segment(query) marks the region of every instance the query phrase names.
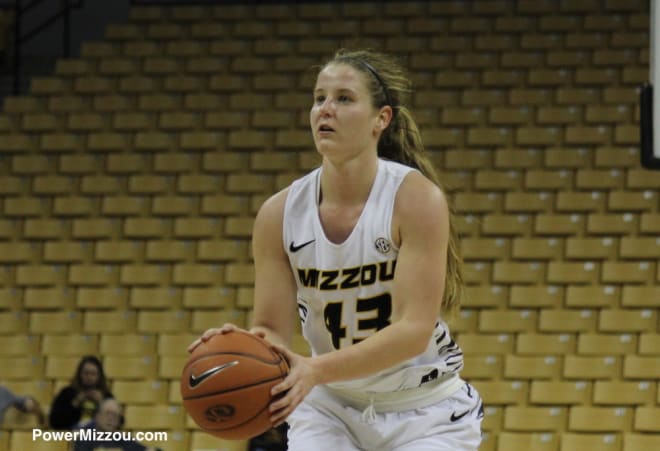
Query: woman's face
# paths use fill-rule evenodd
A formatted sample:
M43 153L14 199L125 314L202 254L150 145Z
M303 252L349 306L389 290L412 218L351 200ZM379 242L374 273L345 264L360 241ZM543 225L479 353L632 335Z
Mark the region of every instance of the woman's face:
M98 383L100 378L99 370L96 365L90 362L86 362L81 369L81 381L83 386L87 388L95 387Z
M314 90L314 101L310 113L310 125L317 150L325 157L343 160L352 158L368 149L376 150L379 136L383 128L383 119L379 113L372 105L372 99L367 86L366 75L346 64L340 64L335 63L327 66L319 73Z

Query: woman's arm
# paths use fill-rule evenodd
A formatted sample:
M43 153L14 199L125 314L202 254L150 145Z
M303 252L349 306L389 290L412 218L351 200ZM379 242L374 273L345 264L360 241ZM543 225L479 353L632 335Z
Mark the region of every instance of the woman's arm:
M80 420L81 414L80 402L78 399L79 392L75 388L68 386L61 390L53 402L49 416L49 421L52 428L57 429L70 429Z
M288 347L297 319L296 284L283 243L283 222L284 206L288 190L283 190L266 201L259 210L254 225L252 246L255 270L254 300L251 333L263 333L268 341L274 344Z
M442 191L419 173L411 173L402 184L396 198L393 223L400 242L400 247L394 276L392 297L393 307L392 324L357 344L312 358L305 358L282 350L293 363L293 367L288 377L272 391L276 394L288 391L284 397L271 405L271 411L281 410L271 417L276 425L287 417L314 385L364 377L393 366L424 352L434 329L440 309L444 287L449 231L448 205Z

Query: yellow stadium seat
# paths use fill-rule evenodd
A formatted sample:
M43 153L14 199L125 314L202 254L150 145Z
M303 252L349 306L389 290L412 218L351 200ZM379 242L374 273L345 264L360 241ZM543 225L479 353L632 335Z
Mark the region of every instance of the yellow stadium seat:
M532 431L537 432L564 431L567 417L567 409L563 407L533 407L507 406L504 411L504 429L508 431Z
M68 356L95 355L98 351L98 337L95 335L85 335L73 334L55 335L49 334L43 335L42 344L42 354L49 356Z
M594 404L599 405L623 406L630 405L647 405L652 403L653 385L647 381L617 381L603 380L594 382L593 400Z
M579 432L617 432L630 431L633 419L633 408L577 406L572 406L569 411L568 430Z
M172 333L189 330L190 320L190 313L184 310L171 310L143 310L138 312L137 331L144 333Z
M654 449L658 449L660 446L660 436L657 434L647 434L627 433L623 433L623 447L622 451L644 451Z
M595 451L621 451L621 437L617 434L594 434L572 433L564 433L561 437L561 442L560 451L582 451L586 450Z
M107 355L103 361L104 367L108 378L115 380L120 379L131 379L135 380L152 379L156 378L157 372L158 359L155 355L135 356ZM138 427L133 425L131 423L131 427Z
M508 379L557 379L561 373L562 359L557 356L523 356L509 355L505 357L504 366L504 377Z
M134 356L153 355L155 352L157 339L155 335L151 334L145 334L125 333L121 334L103 333L100 338L99 351L101 355L108 356Z
M80 312L75 310L69 310L67 311L38 311L30 313L30 332L37 334L69 334L81 331L82 321L82 316Z
M130 306L137 309L157 309L168 308L173 310L178 309L181 305L182 291L180 288L168 287L132 287L130 290Z
M18 357L10 356L12 357L0 357L0 365L3 369L2 375L3 379L18 380L41 380L43 377L45 365L44 364L44 358L40 356L32 356L28 357L24 356Z
M8 451L23 451L27 450L34 451L68 451L70 443L64 440L46 440L46 434L36 437L36 440L33 440L33 431L14 431L11 433L10 444ZM51 432L45 429L41 432Z
M10 356L33 355L38 354L41 348L41 335L32 335L18 334L16 335L0 335L0 356Z
M247 451L248 447L247 441L241 440L235 441L223 440L201 431L193 431L192 434L190 451Z
M534 432L532 433L523 433L503 432L498 435L498 440L497 451L527 451L531 450L540 451L559 451L559 434Z
M478 389L483 399L485 405L517 405L522 403L529 398L529 383L521 381L480 381L478 384Z
M575 337L571 334L551 334L523 333L517 335L516 342L516 354L525 355L562 355L575 352Z
M547 307L551 308L561 306L564 295L564 288L556 285L512 285L510 288L510 306L516 308L526 307L527 308L542 308Z
M131 404L143 404L147 405L154 404L163 404L167 403L168 384L160 380L141 380L137 381L121 380L117 380L112 385L112 391L114 396L120 400L130 401Z
M564 364L562 376L566 379L570 380L574 380L613 379L621 374L621 358L610 355L594 356L566 355L564 358Z
M580 381L575 382L563 381L535 381L531 381L530 394L530 401L535 404L550 405L573 404L587 404L591 399L591 383Z
M86 311L84 314L84 325L83 330L88 333L131 333L136 330L137 316L134 311L126 310L112 310L110 311Z
M182 406L162 404L148 405L136 405L130 404L126 406L125 413L126 426L136 430L172 430L183 429L184 423L185 412Z

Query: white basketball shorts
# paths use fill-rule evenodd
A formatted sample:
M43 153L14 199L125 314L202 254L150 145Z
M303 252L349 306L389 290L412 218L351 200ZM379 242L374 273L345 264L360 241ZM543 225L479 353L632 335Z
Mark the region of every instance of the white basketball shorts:
M354 451L477 451L481 440L481 423L483 416L483 405L479 394L470 384L464 383L456 392L444 399L429 406L402 411L384 412L372 412L369 420L365 419L365 412L354 407L348 406L322 387L315 387L289 418L288 451Z

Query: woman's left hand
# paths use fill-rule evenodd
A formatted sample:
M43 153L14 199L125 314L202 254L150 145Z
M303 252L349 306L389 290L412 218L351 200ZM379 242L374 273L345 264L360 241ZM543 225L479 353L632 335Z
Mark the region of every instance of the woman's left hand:
M314 367L312 358L305 357L294 353L287 349L279 346L274 346L274 348L283 355L288 362L290 367L289 373L285 379L271 389L271 395L276 398L282 396L270 404L271 422L274 427L281 425L286 419L304 399L314 386L320 383L320 376Z

